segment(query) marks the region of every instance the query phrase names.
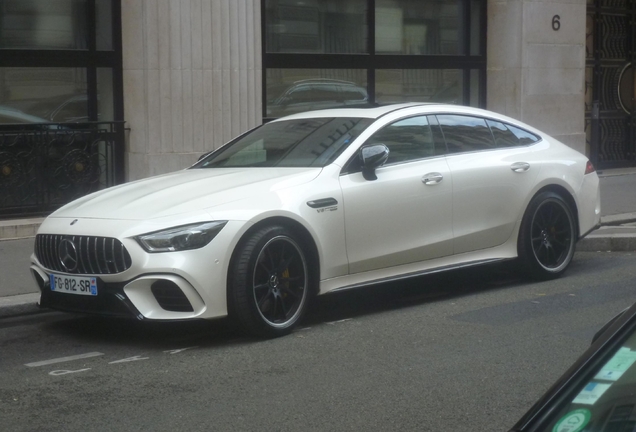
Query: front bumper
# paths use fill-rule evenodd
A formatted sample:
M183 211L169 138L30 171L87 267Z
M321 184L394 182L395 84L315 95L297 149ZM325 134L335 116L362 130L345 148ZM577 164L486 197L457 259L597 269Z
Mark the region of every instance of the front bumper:
M41 292L40 306L65 311L123 317L130 317L141 320L169 320L208 319L227 316L226 282L231 252L235 246L235 239L239 238L245 223L230 221L208 245L200 249L178 252L148 253L132 238L140 233L150 231L145 227L139 228L139 223L134 221L82 220L74 226L70 226L71 219L49 218L40 227L39 234L105 236L119 239L125 246L132 259L132 265L125 271L115 274L78 275L61 273L47 268L32 254L31 272ZM49 279L51 273L58 275L89 277L97 277L97 296L91 296L70 294L51 290Z

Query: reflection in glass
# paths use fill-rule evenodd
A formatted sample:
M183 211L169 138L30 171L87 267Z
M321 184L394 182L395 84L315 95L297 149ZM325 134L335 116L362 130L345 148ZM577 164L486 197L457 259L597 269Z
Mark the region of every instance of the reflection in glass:
M97 68L97 87L98 121L114 121L114 107L113 96L114 92L113 87L113 73L111 68Z
M112 37L112 7L111 0L96 0L95 8L96 20L96 46L97 50L113 50Z
M376 70L376 100L381 103L412 102L435 102L457 104L462 104L463 83L461 70L441 69L423 69L399 70Z
M386 162L386 165L431 157L443 153L436 149L436 143L430 126L426 116L418 116L395 122L385 127L377 132L366 141L365 145L380 144L385 144L389 149L389 156Z
M196 164L193 168L256 167L323 167L332 162L361 133L372 123L372 119L360 118L310 118L280 121L267 123L243 136L238 138L218 152L213 153Z
M479 83L480 79L480 70L476 69L470 69L470 95L469 106L476 107L480 107L479 93L480 95L480 87Z
M289 0L267 0L266 5L266 52L279 53L367 53L367 25L366 0L307 0L303 1Z
M442 128L448 149L449 153L467 152L485 150L495 148L495 144L493 136L484 119L474 117L458 115L438 115L437 118Z
M375 9L376 31L375 41L376 53L383 54L432 55L454 55L463 54L461 43L462 32L461 23L461 10L459 0L377 0Z
M1 0L0 5L0 48L7 49L87 49L87 33L86 0Z
M267 117L279 117L293 113L311 110L339 107L355 107L368 106L369 102L366 87L366 70L352 69L267 69L266 93L267 103Z
M470 55L481 55L481 12L482 2L479 0L471 0L470 19Z
M79 121L86 121L88 117L87 102L87 81L85 68L0 68L0 109L5 118L2 123L74 122ZM7 116L17 120L21 118L25 121L8 121Z

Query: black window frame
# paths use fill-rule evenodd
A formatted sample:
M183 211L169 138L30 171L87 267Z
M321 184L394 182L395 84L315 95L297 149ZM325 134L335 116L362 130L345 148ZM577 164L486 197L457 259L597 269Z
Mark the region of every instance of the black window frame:
M479 9L480 26L479 55L470 55L471 33L471 16L472 0L460 0L462 25L465 30L461 42L464 54L454 55L375 54L375 18L376 0L367 0L367 53L357 54L274 53L267 52L267 30L266 13L268 0L261 0L262 77L262 115L264 123L275 118L267 116L267 69L359 69L366 70L367 90L370 105L377 105L375 88L376 78L376 70L387 69L460 69L463 76L462 105L466 105L470 102L471 88L471 70L479 71L478 87L478 107L486 108L486 45L487 1L483 0Z

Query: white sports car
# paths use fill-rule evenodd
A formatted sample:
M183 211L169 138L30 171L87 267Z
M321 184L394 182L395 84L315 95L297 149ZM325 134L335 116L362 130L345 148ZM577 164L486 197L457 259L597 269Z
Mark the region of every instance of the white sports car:
M547 279L562 274L573 258L576 241L598 225L600 217L599 178L586 157L540 131L508 117L470 107L411 103L373 108L314 111L282 118L254 129L204 157L189 169L109 188L69 203L45 219L37 234L31 269L41 291L41 306L63 310L161 320L210 319L229 315L248 333L268 337L289 333L303 316L311 296L444 270L518 258L521 270L535 277Z

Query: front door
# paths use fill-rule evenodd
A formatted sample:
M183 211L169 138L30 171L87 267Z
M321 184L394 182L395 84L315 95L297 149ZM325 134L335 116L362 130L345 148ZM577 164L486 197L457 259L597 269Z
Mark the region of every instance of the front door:
M345 218L346 244L350 273L356 273L412 263L452 254L452 180L445 156L443 142L431 129L425 116L418 116L397 121L383 128L366 141L365 145L383 143L389 148L389 158L386 165L376 170L377 180L366 180L361 173L354 170L341 176L340 181L343 194Z

